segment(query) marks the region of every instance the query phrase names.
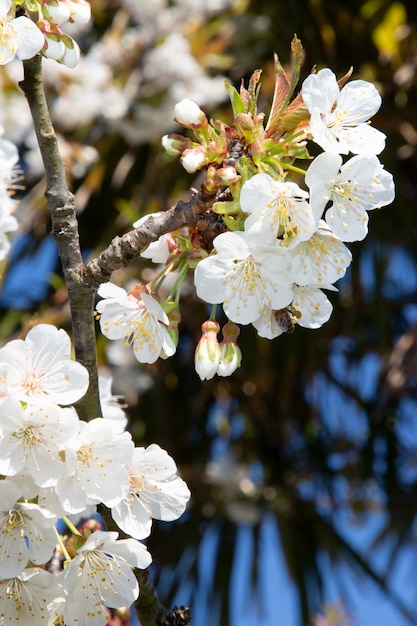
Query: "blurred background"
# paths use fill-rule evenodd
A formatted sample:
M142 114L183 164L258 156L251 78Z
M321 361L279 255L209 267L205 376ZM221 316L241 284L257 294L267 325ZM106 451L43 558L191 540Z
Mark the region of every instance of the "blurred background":
M417 223L417 3L382 0L299 0L267 2L260 0L91 0L93 19L88 26L70 28L84 55L74 71L45 60L45 84L71 186L76 195L82 245L86 260L101 251L114 236L131 230L133 221L147 213L167 209L199 184L159 148L162 134L179 131L172 120L174 103L187 96L195 100L210 116L232 120L223 84L225 77L237 86L257 68L263 69L260 109L268 111L274 85L273 54L277 53L284 67L290 60L290 41L296 32L305 50L302 80L313 68L330 67L340 78L353 66L353 77L373 81L383 95L383 106L372 122L389 138L380 159L396 180L397 198L392 205L370 214L370 229L366 241L350 245L354 260L337 293L329 293L335 309L329 322L317 331L300 329L271 341L258 338L252 327L241 329L242 367L230 378L201 382L193 369L194 349L208 310L195 297L191 278L181 303L180 342L176 356L151 366L140 366L127 351L98 336L101 373L113 376L113 392L125 398L131 431L138 446L157 442L174 457L193 494L189 509L179 522L155 524L148 545L154 559L152 574L164 603L191 605L196 626L404 626L417 623L417 393ZM70 328L67 298L44 201L42 169L26 102L16 85L21 69L17 63L1 68L0 115L5 137L19 145L26 186L17 214L21 227L13 239L12 254L1 269L3 280L0 296L0 338L3 342L37 320ZM144 260L114 274L112 280L122 286L149 279L154 270Z

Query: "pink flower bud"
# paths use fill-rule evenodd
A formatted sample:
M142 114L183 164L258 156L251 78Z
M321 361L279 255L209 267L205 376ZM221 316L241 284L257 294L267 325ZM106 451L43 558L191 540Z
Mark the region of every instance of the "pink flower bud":
M201 380L209 380L216 374L221 357L221 353L217 337L220 327L218 323L212 320L208 320L202 324L201 331L202 329L203 334L196 348L195 357L195 369Z
M216 172L215 176L215 180L226 185L234 182L239 176L237 172L235 167L231 166L224 166L226 167L219 168Z
M175 115L175 119L178 123L187 128L197 129L201 129L207 126L207 118L204 112L200 108L196 102L188 98L185 98L174 106Z

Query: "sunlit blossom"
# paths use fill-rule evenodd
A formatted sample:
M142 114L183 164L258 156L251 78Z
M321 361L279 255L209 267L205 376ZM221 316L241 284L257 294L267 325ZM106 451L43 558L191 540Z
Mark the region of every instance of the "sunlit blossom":
M249 324L257 319L265 307L278 309L288 305L292 298L291 281L288 273L289 259L286 249L266 247L253 247L242 232L226 232L217 236L213 243L216 253L200 261L195 271L194 279L198 296L207 302L214 304L221 303L228 318L236 323Z
M143 539L150 534L152 518L167 521L178 519L182 514L190 497L190 492L186 484L177 474L177 467L171 456L156 444L152 444L146 448L139 447L135 449L127 468L130 478L130 484L128 494L112 510L112 516L114 520L123 531L137 539Z
M395 189L392 175L385 170L376 156L356 155L343 164L342 157L338 154L325 152L316 157L307 171L306 182L310 189L312 208L317 215L321 215L326 206L330 203L325 214L325 219L334 233L343 241L358 241L364 239L368 231L368 216L367 211L380 208L394 201Z
M153 363L161 356L173 356L176 348L168 331L169 321L168 317L158 302L146 293L138 293L138 297L111 283L106 283L100 286L97 294L103 298L96 306L96 310L100 313L100 327L103 334L110 339L123 339L127 346L132 346L135 357L139 362L148 363Z
M25 340L16 339L9 342L0 350L0 362L7 365L6 383L7 393L17 398L23 402L34 404L39 404L44 402L65 405L74 403L84 395L88 386L88 373L85 367L79 363L70 359L71 351L71 342L69 336L64 330L48 324L38 324L27 333Z
M314 141L325 150L346 154L350 152L357 154L379 154L385 147L385 135L368 124L368 120L378 111L381 105L381 97L373 84L363 80L350 81L340 90L336 77L330 69L326 68L314 74L310 74L304 81L302 85L302 98L311 115L310 122L310 131Z

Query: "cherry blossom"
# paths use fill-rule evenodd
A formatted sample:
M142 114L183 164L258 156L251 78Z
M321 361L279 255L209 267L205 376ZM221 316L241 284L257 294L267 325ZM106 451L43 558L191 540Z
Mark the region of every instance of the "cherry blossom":
M374 85L366 81L360 80L349 81L340 91L335 74L329 68L321 69L317 74L310 74L304 81L302 85L302 96L305 104L311 115L310 124L310 131L314 141L325 150L346 154L350 152L357 154L379 154L385 147L385 135L368 124L368 120L379 110L381 103L381 97Z
M296 247L290 250L290 254L292 259L291 274L295 283L302 286L312 284L331 284L343 277L352 260L352 256L349 250L332 231L324 221L320 220L318 228L309 240L304 242L299 243Z
M7 476L13 476L24 471L29 472L38 486L53 486L63 474L65 468L60 453L71 432L77 431L78 418L75 412L65 412L58 406L46 403L42 405L29 405L24 409L20 402L14 397L6 396L2 401L1 407L2 417L0 424L0 473Z
M9 480L0 480L0 577L15 577L22 573L29 560L36 564L40 565L48 561L51 557L56 544L56 535L53 527L56 521L56 516L46 509L32 503L18 502L21 493L16 484Z
M385 206L393 201L395 194L395 189L392 175L385 170L376 156L356 155L343 164L342 157L338 154L325 152L317 156L311 164L306 175L306 183L310 187L311 203L315 214L321 214L329 202L331 203L325 214L326 221L337 236L343 241L358 241L364 239L368 231L368 218L367 211Z
M52 606L58 598L63 597L63 590L60 576L56 576L38 567L26 569L18 576L0 579L0 613L2 619L1 623L8 626L18 624L22 626L48 626L54 622L55 615Z
M64 330L48 324L38 324L27 333L25 340L16 339L11 341L0 350L0 363L7 364L6 384L7 392L23 402L40 404L45 402L66 405L74 403L84 395L88 386L88 373L85 367L79 363L70 359L71 349L71 340Z
M282 240L283 245L290 246L296 245L300 241L304 241L310 238L316 227L317 222L307 201L308 192L300 188L295 182L280 182L263 172L254 176L243 184L240 197L241 210L250 215L245 221L244 228L254 244L263 246L275 244L277 238Z
M64 609L64 619L66 626L97 626L106 625L107 617L104 607L118 608L132 605L139 595L139 588L137 580L132 571L132 567L143 569L149 566L152 559L145 546L133 539L117 540L118 533L114 532L96 531L90 536L66 569L64 575L64 585L66 596L66 603Z
M79 431L67 441L65 448L65 457L66 473L58 482L56 489L57 494L66 513L77 513L83 511L87 505L101 502L110 507L116 505L127 493L129 486L129 476L125 466L134 451L134 445L129 432L117 433L109 421L103 418L96 418L87 423L80 421L79 426Z
M113 519L123 531L137 539L143 539L150 534L152 518L167 521L178 519L182 514L190 497L190 492L186 484L177 474L177 468L174 461L165 450L161 449L157 444L152 444L146 448L136 447L127 468L130 478L130 485L128 493L111 511Z
M138 361L144 363L153 363L161 356L172 356L175 352L176 347L168 331L169 319L158 302L146 293L140 293L138 299L132 292L128 293L123 289L111 283L107 283L100 286L97 294L103 298L96 306L96 310L100 313L100 327L103 334L110 339L123 339L127 346L133 345L133 353Z
M286 249L266 247L254 247L246 239L244 232L226 232L217 236L213 242L217 254L213 254L199 262L195 272L194 279L198 296L210 304L223 303L223 308L228 318L237 323L248 324L256 320L265 307L279 309L288 305L292 300L291 280L288 273L289 261Z
M12 0L0 0L0 65L4 65L10 62L16 57L22 60L29 59L41 50L44 44L44 39L43 35L36 25L28 18L24 16L13 18L9 15L12 5Z

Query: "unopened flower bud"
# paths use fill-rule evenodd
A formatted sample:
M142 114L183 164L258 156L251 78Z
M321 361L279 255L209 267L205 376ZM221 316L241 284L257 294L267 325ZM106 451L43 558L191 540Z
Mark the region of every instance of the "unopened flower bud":
M196 348L195 357L195 369L201 380L210 380L217 372L221 356L220 346L217 337L220 327L218 323L212 320L208 320L202 324L201 331L202 329L203 334Z
M192 143L190 139L177 134L171 134L167 135L164 135L161 140L162 145L168 154L172 156L177 156L183 153L186 149L190 149L192 147Z
M204 112L200 108L196 102L188 98L185 98L174 106L175 115L175 119L178 123L187 128L197 129L201 129L207 126L207 118Z
M206 162L207 156L205 151L203 147L197 145L197 147L190 149L185 150L180 160L185 170L189 173L194 173L203 166Z
M52 32L44 32L45 40L45 44L42 50L42 54L46 57L57 61L61 61L64 56L66 48L60 37L58 33Z
M215 179L218 183L228 184L233 183L239 176L234 166L226 166L216 170Z
M42 14L46 20L54 24L63 24L69 21L70 17L70 10L67 4L59 0L45 0L42 4L41 8Z
M254 122L252 116L247 113L241 113L237 114L235 119L236 125L239 129L247 131L249 131L253 130L254 126Z
M70 68L75 68L78 63L80 56L80 50L78 45L68 34L62 34L61 39L65 47L65 51L63 56L60 60L61 63Z
M224 327L222 331L223 335L223 339L220 345L221 356L217 372L218 375L223 377L230 376L241 364L242 355L240 349L237 344L237 338L240 332L239 326L229 321Z

